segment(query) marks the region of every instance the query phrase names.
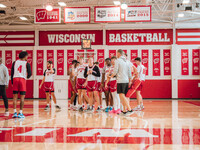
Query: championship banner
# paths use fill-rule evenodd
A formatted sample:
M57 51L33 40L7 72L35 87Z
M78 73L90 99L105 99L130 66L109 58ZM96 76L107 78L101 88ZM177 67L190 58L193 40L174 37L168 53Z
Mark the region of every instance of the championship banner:
M71 65L73 60L74 60L74 50L67 50L67 71L69 69L70 65ZM78 55L77 54L77 56L78 56ZM77 59L78 61L78 58Z
M94 50L87 50L87 60L91 57L92 57L94 61Z
M91 39L91 44L94 45L103 45L103 31L101 30L82 30L78 31L39 31L39 46L54 46L59 45L57 46L66 45L81 45L81 40L84 39Z
M109 50L109 58L113 57L111 56L116 56L116 50Z
M142 59L142 63L146 69L146 75L148 75L148 71L149 61L149 51L147 50L142 50L141 53L142 58L140 59Z
M54 65L54 50L47 50L47 61L52 61L53 63L53 67Z
M31 70L32 72L33 64L33 50L27 50L28 56L27 61L30 65L31 66Z
M97 60L99 63L99 67L102 68L104 67L104 49L98 49L97 52Z
M164 49L163 52L163 61L164 65L163 63L164 69L164 75L171 75L171 56L170 49Z
M200 75L200 69L199 71L200 65L200 61L199 63L200 56L199 52L200 54L200 50L198 49L193 49L192 54L192 64L193 64L192 68L193 72L192 70L193 73L191 74L196 75Z
M151 30L145 29L143 30L106 30L106 45L171 45L173 42L173 30L169 29L157 29Z
M40 9L36 8L34 13L35 15L35 23L61 23L61 9L59 8L55 8L51 11L47 11L47 10L42 8Z
M43 75L43 70L44 56L44 51L42 50L37 50L37 65L36 63L37 67L37 75Z
M131 50L131 53L130 60L133 64L133 66L134 64L136 68L137 66L135 62L135 58L139 57L138 56L138 50Z
M16 50L16 54L15 59L18 60L19 58L20 51L21 52L23 51L21 50Z
M64 50L57 50L57 75L64 75Z
M188 49L182 49L181 52L181 74L184 75L189 75L189 62Z
M124 22L150 22L151 20L151 6L128 6L126 10L125 8L124 17Z
M90 23L90 7L68 7L64 9L64 22L67 23Z
M5 65L8 69L9 75L11 75L12 61L12 50L6 50L5 53Z
M98 7L94 7L94 22L121 22L121 10L120 6L96 6Z
M160 76L160 50L153 50L153 76Z
M78 61L80 57L83 57L84 59L84 50L77 50L77 59Z

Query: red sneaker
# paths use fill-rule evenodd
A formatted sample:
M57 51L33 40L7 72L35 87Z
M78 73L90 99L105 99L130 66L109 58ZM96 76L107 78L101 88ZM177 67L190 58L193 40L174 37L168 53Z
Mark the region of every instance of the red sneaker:
M120 108L119 110L118 108L115 112L116 114L120 114L121 112Z
M114 107L111 111L109 111L110 115L112 113L115 113Z

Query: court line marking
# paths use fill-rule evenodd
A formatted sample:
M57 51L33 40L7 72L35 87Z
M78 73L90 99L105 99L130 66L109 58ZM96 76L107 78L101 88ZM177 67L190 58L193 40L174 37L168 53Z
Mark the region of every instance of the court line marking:
M26 127L27 126L36 124L46 122L47 121L57 119L55 118L50 118L52 119L41 120L43 121L36 122L29 124L23 125L20 127Z

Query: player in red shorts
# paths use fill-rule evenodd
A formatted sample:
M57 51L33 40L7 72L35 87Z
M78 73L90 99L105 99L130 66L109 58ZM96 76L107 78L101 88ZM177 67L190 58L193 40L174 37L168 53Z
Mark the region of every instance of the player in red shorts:
M53 63L52 61L48 61L47 64L47 68L44 72L44 76L42 81L39 87L41 89L43 84L44 84L45 92L46 92L46 96L47 106L45 107L45 111L49 110L50 108L50 93L52 97L56 108L57 110L61 110L60 106L57 105L56 98L54 92L54 79L56 70L57 69L53 68Z
M85 102L88 102L88 97L86 91L86 87L84 87L84 82L85 84L86 80L84 76L84 73L86 65L84 65L84 61L83 57L80 57L78 61L79 61L78 65L76 69L77 71L76 84L76 88L78 92L78 105L79 103L77 110L83 111L84 105L83 106L84 102L83 99L87 101Z
M94 111L94 109L92 105L93 105L94 101L94 98L96 102L97 100L98 106L97 110L100 109L99 96L98 97L97 82L97 77L100 77L100 72L99 68L95 65L93 63L93 59L91 56L88 60L89 65L85 68L84 75L85 79L86 77L86 82L83 84L86 86L89 97L89 103L90 107L89 111Z
M28 53L25 51L21 51L19 55L19 60L15 60L17 61L13 62L11 72L11 81L13 85L13 103L14 113L12 117L15 118L25 118L22 111L24 106L24 100L26 92L26 79L31 77L32 73L31 72L31 68L29 63L27 63ZM20 111L18 115L17 114L16 108L18 96L18 93L20 93Z
M105 88L105 83L107 80L107 76L108 76L111 65L111 60L110 58L106 58L105 61L105 65L102 71L102 82L101 86L105 89L103 89L105 94L106 100L106 106L107 106L105 110L105 112L108 112L112 110L113 108L113 100L112 95L110 91L110 87L109 82L107 88Z
M146 68L142 65L141 60L140 56L139 58L138 56L136 59L135 57L135 62L137 66L137 68L138 76L141 81L141 83L138 87L136 91L137 103L137 107L136 107L132 110L139 111L144 109L142 94L141 96L142 89L145 81L146 72Z
M109 70L109 72L107 76L107 80L105 84L105 88L107 89L109 85L109 88L113 98L114 107L113 108L109 113L115 113L119 114L121 113L120 106L120 99L118 94L117 93L117 81L116 77L111 78L111 76L113 73L115 64L115 60L117 60L117 59L114 55L111 59L111 63L112 65Z

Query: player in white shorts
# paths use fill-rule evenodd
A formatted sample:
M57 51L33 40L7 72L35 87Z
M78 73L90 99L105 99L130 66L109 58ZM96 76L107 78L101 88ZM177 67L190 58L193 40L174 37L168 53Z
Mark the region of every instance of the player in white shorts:
M24 100L26 92L26 79L31 77L32 73L31 72L31 68L29 63L27 63L28 53L25 51L21 51L19 55L19 60L15 60L17 61L13 62L11 72L11 81L13 85L13 105L14 111L13 118L25 118L25 117L22 112L24 105ZM20 111L18 115L17 114L16 108L18 96L18 93L20 93Z
M85 67L88 66L84 64L84 60L83 57L80 57L78 61L79 61L78 64L77 68L76 69L77 73L75 74L77 74L76 81L76 88L78 92L78 106L77 110L83 111L84 105L83 106L84 102L83 99L87 101L85 102L88 102L88 98L89 99L86 92L86 87L84 87L84 82L85 84L86 80L84 76Z
M114 55L111 59L111 63L112 65L109 69L109 73L107 75L107 80L105 84L105 88L107 89L109 85L109 88L113 98L114 107L113 108L109 113L114 113L119 114L121 113L120 106L120 101L119 94L117 94L117 81L116 77L111 78L111 76L113 73L115 64L115 60L117 59Z
M44 75L43 79L39 87L41 90L43 83L44 85L44 87L46 95L47 106L45 107L45 111L49 110L50 108L50 95L52 96L55 106L57 110L61 110L60 106L57 105L56 98L54 92L54 79L56 71L55 67L54 69L53 67L53 63L52 61L48 61L47 64L47 69L45 70L43 75Z

